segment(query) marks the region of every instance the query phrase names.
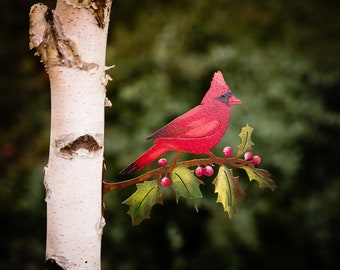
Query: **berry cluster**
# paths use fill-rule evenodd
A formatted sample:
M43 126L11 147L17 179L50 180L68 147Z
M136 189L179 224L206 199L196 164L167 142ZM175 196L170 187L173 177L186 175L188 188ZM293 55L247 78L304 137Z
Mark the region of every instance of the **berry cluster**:
M165 176L161 179L161 182L160 182L162 186L167 187L171 185L171 181L169 177ZM167 163L167 159L165 158L160 158L158 161L158 165L161 167L166 167Z
M212 176L214 174L214 170L212 166L208 165L204 167L200 166L199 166L195 169L195 173L197 177L200 177L204 175L205 176Z
M257 165L261 163L261 159L260 156L256 155L253 155L253 153L249 151L248 151L244 153L244 159L247 160L251 161L254 165Z
M244 160L250 161L255 165L257 165L261 163L261 159L260 156L256 155L252 155L254 154L250 151L248 151L244 153ZM223 150L223 153L225 157L231 157L233 154L233 148L229 146L225 146Z

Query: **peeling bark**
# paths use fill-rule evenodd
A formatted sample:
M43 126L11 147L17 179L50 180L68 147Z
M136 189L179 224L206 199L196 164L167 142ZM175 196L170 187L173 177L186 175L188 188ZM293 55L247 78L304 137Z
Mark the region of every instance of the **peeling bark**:
M85 8L92 12L97 23L100 28L104 28L106 24L109 20L108 19L110 11L110 9L111 3L109 6L108 3L110 1L102 0L81 0L83 1L75 0L68 0L64 1L71 5L78 8Z
M36 4L31 8L30 17L30 49L35 48L49 75L51 90L51 126L50 147L48 164L45 168L44 183L46 191L47 215L46 269L100 269L100 260L101 238L105 221L102 215L102 183L104 136L104 106L110 103L105 96L105 86L110 78L105 73L105 65L106 43L111 0L58 0L55 11L42 4Z
M76 67L83 70L88 70L98 68L98 64L94 63L85 63L80 57L76 43L64 34L63 27L56 13L52 10L42 4L34 5L31 10L30 36L31 36L30 48L36 48L36 55L40 56L42 61L43 61L46 69L55 66Z

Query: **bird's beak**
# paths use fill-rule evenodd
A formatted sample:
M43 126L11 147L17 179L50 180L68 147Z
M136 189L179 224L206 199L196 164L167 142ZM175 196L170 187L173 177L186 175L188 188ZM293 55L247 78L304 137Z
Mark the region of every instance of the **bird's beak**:
M228 101L229 104L232 105L238 105L242 103L241 100L232 95L232 97L231 95Z

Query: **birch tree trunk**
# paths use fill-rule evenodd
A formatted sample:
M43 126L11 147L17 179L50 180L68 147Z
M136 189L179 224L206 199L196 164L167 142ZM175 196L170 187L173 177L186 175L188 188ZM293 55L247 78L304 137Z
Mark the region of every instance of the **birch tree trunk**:
M46 269L100 269L101 235L105 223L102 213L102 180L103 160L105 88L107 81L105 62L107 34L111 0L58 0L54 11L42 4L36 4L31 8L30 17L30 48L36 48L49 75L51 90L51 121L50 148L48 164L45 169L44 183L46 190L47 214Z

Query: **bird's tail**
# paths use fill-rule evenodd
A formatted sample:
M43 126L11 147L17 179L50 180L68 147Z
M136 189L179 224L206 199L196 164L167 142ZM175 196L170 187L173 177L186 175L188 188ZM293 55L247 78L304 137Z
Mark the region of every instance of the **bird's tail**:
M121 174L130 174L142 169L148 165L156 159L156 158L169 151L170 149L163 147L156 143L149 149L140 156L133 162L123 169L120 173Z

